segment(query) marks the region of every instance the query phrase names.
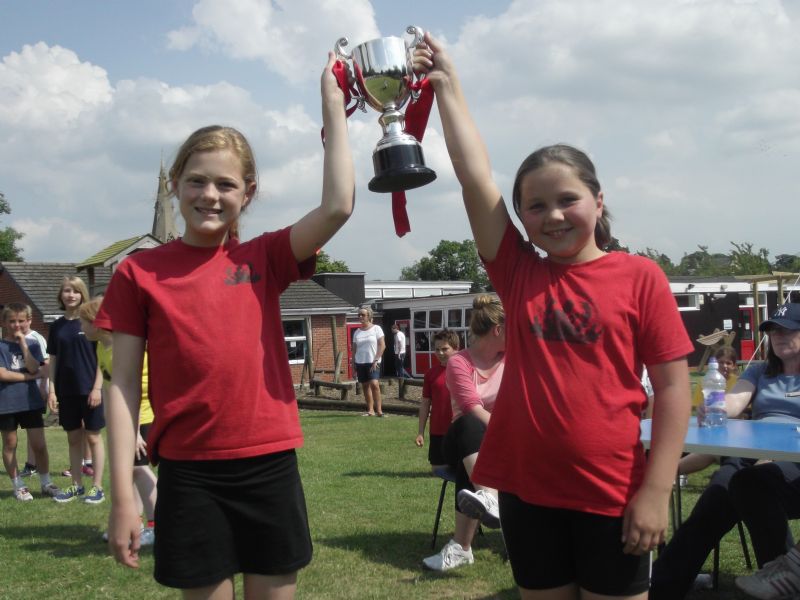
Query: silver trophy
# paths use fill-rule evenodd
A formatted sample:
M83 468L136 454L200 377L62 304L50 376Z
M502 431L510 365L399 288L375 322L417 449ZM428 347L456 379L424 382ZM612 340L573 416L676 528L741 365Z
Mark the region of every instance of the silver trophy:
M401 191L422 186L434 180L437 176L433 170L425 166L421 145L415 137L404 132L405 115L399 111L411 97L412 102L417 100L420 92L412 90L411 84L415 81L410 57L414 49L423 40L424 30L415 26L408 26L406 32L414 37L410 42L398 37L387 37L371 40L358 45L348 54L345 49L349 40L345 37L339 39L334 48L338 59L352 62L351 66L357 87L362 97L360 107L366 112L364 101L381 114L379 120L384 134L373 152L374 177L367 185L371 191L380 193Z

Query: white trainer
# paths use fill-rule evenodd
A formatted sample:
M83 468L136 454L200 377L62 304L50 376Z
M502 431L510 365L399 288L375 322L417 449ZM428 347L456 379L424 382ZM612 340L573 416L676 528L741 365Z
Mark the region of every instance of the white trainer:
M457 497L458 501L458 506L462 513L471 518L478 519L488 528L499 528L500 524L499 507L498 502L494 495L482 489L475 491L464 489L459 492Z
M423 565L427 568L434 571L447 571L465 565L474 564L474 557L471 549L466 550L458 543L451 539L445 545L440 552L436 554L423 559Z

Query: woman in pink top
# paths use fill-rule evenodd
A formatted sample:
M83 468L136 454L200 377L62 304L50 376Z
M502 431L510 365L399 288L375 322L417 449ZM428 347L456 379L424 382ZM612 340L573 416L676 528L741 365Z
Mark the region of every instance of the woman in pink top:
M453 420L443 441L443 455L456 471L457 500L454 536L440 552L423 560L424 566L432 570L443 571L474 562L471 543L480 522L489 527L496 528L500 525L496 490L475 485L470 480L472 470L477 460L479 448L488 424L504 370L505 316L501 302L495 296L481 295L474 298L470 326L470 347L449 358L446 369L446 380L453 407Z

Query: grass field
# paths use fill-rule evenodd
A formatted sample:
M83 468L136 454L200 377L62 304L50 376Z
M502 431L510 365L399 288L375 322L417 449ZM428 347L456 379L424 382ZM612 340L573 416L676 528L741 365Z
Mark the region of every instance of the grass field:
M301 411L306 444L299 454L314 544L314 560L299 576L298 598L448 598L481 599L518 597L508 565L502 558L502 541L497 531L488 531L474 544L475 564L443 575L421 570L420 560L431 553L430 540L440 481L428 476L427 451L414 447L415 417L361 418L356 413ZM61 598L176 598L178 594L155 583L152 578L152 557L149 549L144 551L140 570L126 570L111 559L100 536L105 526L111 502L92 507L79 502L62 505L38 496L38 479L30 481L35 500L24 504L13 499L9 478L3 477L0 486L0 599ZM737 535L729 534L723 543L720 591L695 591L689 598L745 598L734 590L733 577L746 571ZM58 427L46 430L53 472L59 472L67 466L66 436ZM705 483L710 471L693 475L684 494L685 516ZM448 539L453 527L452 492L450 488L443 513L438 547ZM61 476L53 478L59 486L68 484ZM24 449L25 439L21 432L20 447Z

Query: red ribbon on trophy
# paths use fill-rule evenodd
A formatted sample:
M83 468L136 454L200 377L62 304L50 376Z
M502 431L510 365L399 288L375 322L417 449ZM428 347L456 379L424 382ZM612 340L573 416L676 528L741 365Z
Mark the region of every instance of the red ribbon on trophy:
M425 78L410 85L411 89L419 92L419 97L406 108L404 132L414 136L420 143L424 135L432 106L434 97L434 92L429 79ZM396 235L402 237L411 230L406 208L406 196L405 191L392 192L392 211Z

